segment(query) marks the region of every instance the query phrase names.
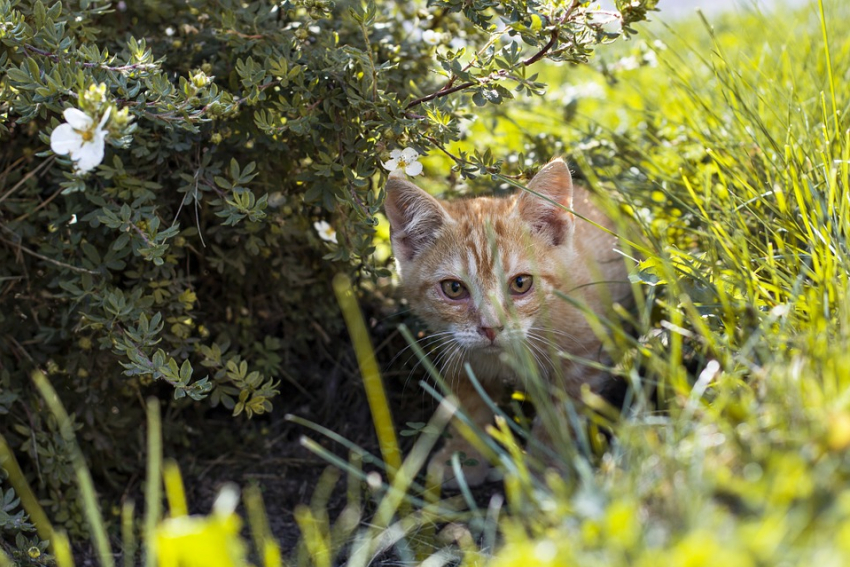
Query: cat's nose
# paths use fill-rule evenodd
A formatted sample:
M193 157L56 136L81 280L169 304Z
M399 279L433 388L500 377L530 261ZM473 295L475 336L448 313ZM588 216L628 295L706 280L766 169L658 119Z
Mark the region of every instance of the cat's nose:
M478 328L478 333L485 337L491 341L491 343L495 341L495 339L498 334L504 327L493 328L495 327L482 327L484 326Z

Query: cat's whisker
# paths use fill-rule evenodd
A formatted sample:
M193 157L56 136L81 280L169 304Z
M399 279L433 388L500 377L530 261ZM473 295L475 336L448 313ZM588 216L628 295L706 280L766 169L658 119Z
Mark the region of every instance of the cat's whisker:
M535 349L544 359L547 363L549 370L554 370L555 366L553 363L553 356L555 356L559 350L556 345L543 341L533 339L528 342L529 346Z
M438 368L438 372L442 373L439 368L442 361L446 360L454 351L455 349L451 348L452 343L457 344L457 340L452 336L447 339L442 341L439 345L435 346L428 354L439 348L441 351L432 362L432 365L436 368ZM411 371L415 370L424 361L420 359ZM448 346L450 348L444 348ZM459 346L455 347L459 349Z
M427 341L432 340L453 334L451 331L445 331L430 334L417 340L413 343L408 345L404 348L399 351L387 364L388 367L394 362L405 352L410 349L416 344L424 343L419 346L425 347L431 344L423 344Z
M446 367L452 360L459 347L455 344L450 349L446 349L439 358L435 361L435 365L439 374L444 377L446 373L445 372Z
M545 367L544 362L540 360L540 356L531 348L527 348L527 351L533 359L535 363L539 373L544 372ZM524 374L530 374L529 378L535 375L527 372ZM522 379L525 376L521 376ZM521 375L525 373L520 373Z
M466 352L466 349L459 345L455 358L456 369L448 368L454 378L462 375L462 367L464 363L464 356Z
M454 344L453 348L446 349L442 351L438 357L432 362L434 366L441 375L443 374L443 370L446 362L451 359L451 358L458 347Z
M528 338L527 343L536 350L537 350L546 362L549 370L555 371L555 366L552 359L557 352L561 350L555 342L545 337L543 337L534 333L528 333Z
M435 333L419 340L417 343L432 339L430 343L424 346L429 350L426 351L423 349L424 358L429 358L431 354L454 341L453 333L450 330L445 332ZM414 366L410 370L405 380L402 390L402 394L405 392L407 385L418 367L423 363L423 358L419 358ZM403 366L406 366L410 359L417 355L414 353L404 361ZM410 345L406 348L410 348L413 345ZM442 355L442 352L438 357Z
M460 343L456 342L452 349L447 351L447 356L442 361L442 363L438 369L441 376L445 379L454 380L456 377L457 373L453 371L453 367L456 362L461 359L464 349Z
M431 355L432 353L453 340L451 333L441 333L441 335L450 335L448 336L431 336L421 339L421 341L425 341L427 339L433 339L430 343L422 345L420 347L426 357ZM415 350L404 362L402 365L406 366L413 357L417 356ZM414 345L409 345L405 350L410 348Z
M542 347L531 340L522 343L527 349L535 360L539 369L545 372L547 366L551 368L551 359L543 349Z
M559 335L572 341L577 348L568 350L587 353L588 351L587 345L581 341L575 336L565 332L555 332L554 330L544 329L542 334L538 332L533 332L531 327L527 332L527 336L543 342L557 350L566 350L555 341L556 337L550 335Z
M535 327L533 326L528 329L528 333L533 333L539 336L551 335L564 337L580 345L582 343L576 336L561 329L557 329L546 327Z
M458 366L458 370L450 373L449 378L450 382L450 386L453 391L456 390L458 382L462 379L460 371L461 367L463 363L466 350L462 345L458 345L458 347L453 355Z

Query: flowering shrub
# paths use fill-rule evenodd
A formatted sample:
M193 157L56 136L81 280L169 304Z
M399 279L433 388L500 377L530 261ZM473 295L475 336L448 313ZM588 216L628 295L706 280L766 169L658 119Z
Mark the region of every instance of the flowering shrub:
M291 383L281 381L284 366L309 353L319 328L332 335L341 328L329 288L332 273L345 270L367 280L388 273L372 254L386 168L419 174L418 155L444 151L464 177L499 173L502 164L490 151L449 153L449 144L460 139L472 106L490 106L544 92L533 66L544 59L582 63L595 45L629 34L657 0L617 1L619 11L594 11L588 2L434 0L426 4L296 0L248 3L231 1L46 3L41 0L0 0L0 266L0 408L11 442L25 458L52 513L73 530L82 529L71 484L71 466L55 422L43 415L27 381L28 372L36 367L47 371L69 408L95 470L121 474L139 465L134 435L139 410L135 401L159 383L176 398L175 409L198 399L249 416L270 411L274 397Z

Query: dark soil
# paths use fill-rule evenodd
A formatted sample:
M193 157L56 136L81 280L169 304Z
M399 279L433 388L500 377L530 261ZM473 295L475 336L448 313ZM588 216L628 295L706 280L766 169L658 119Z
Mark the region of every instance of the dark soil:
M235 437L235 443L227 443L230 449L214 457L205 458L190 454L179 459L191 505L196 513L207 513L221 485L226 482L233 482L242 487L255 484L261 488L271 528L285 553L295 549L300 533L293 517L296 505L309 503L322 472L331 465L300 445L301 436L307 436L343 458L349 458L345 448L302 426L286 420L286 414L292 414L328 428L375 455L380 455L365 393L360 382L353 353L348 351L339 365L326 370L312 382L324 385L312 391L313 400L299 393L283 394L276 400L272 415L249 424L239 423L226 414L204 425L215 430L230 428L229 437ZM427 421L436 406L418 387L418 377L406 386L391 375L384 379L398 431L409 421ZM341 511L345 504L345 480L343 475L328 503L331 520ZM400 437L404 450L409 448L410 438Z

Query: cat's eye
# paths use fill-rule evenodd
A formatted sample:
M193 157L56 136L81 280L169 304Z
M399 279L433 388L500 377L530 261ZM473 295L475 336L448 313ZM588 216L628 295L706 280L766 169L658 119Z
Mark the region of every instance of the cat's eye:
M468 296L468 290L461 281L450 279L448 280L444 280L440 283L441 289L445 296L451 299L462 299Z
M513 278L510 283L510 290L513 295L521 295L527 293L531 288L533 281L532 275L522 274Z

